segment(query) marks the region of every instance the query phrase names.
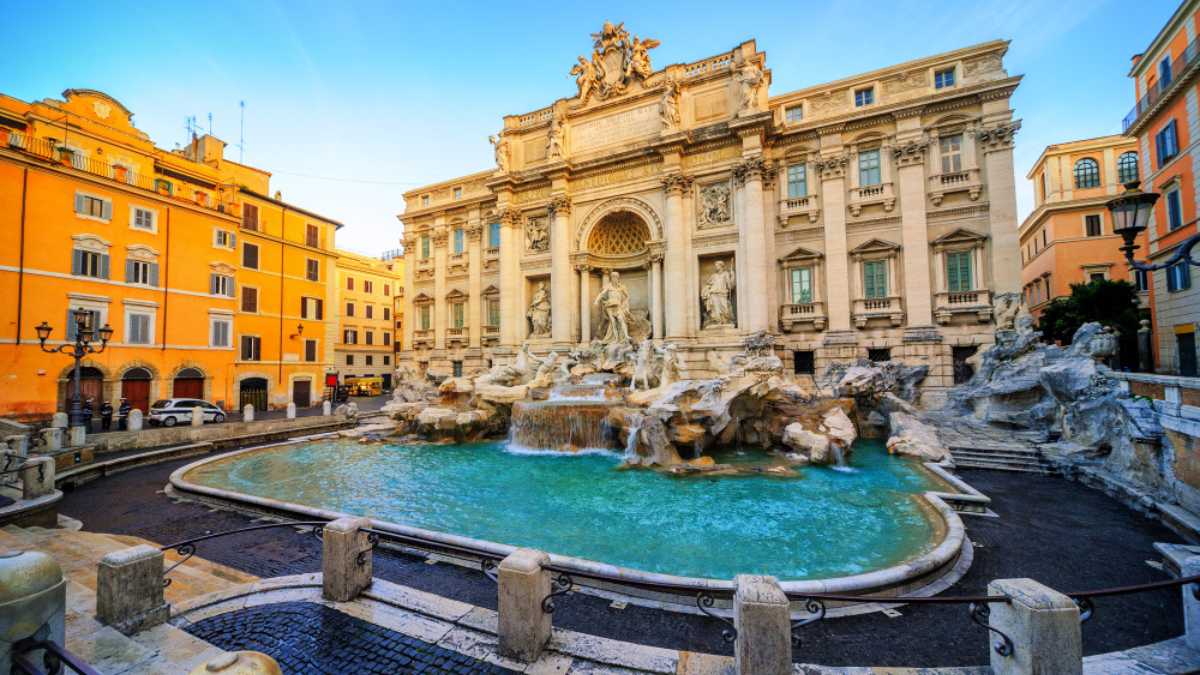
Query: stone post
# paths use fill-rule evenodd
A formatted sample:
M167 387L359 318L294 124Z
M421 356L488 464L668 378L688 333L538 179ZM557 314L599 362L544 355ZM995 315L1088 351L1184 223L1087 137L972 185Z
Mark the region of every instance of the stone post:
M550 212L551 283L550 288L552 307L551 319L552 339L556 345L565 345L572 342L572 315L570 311L573 283L569 257L570 247L570 200L564 195L557 195L551 201Z
M22 490L22 498L26 500L33 499L52 493L55 488L55 460L50 457L42 456L26 460L21 470Z
M61 645L65 644L66 583L60 565L50 556L43 552L30 550L0 550L0 587L5 595L0 601L0 673L10 674L12 651L14 644L26 638L35 637ZM44 650L27 652L27 658L34 664L42 666Z
M96 619L103 624L110 625L127 636L166 622L170 614L170 606L165 602L163 581L164 555L162 551L147 545L140 545L108 553L99 563L96 590Z
M245 675L251 673L265 675L275 675L283 672L275 659L268 655L260 652L244 650L235 652L226 652L210 659L206 662L195 667L188 675L211 675L215 673L226 673L230 675Z
M129 413L127 420L127 430L132 431L142 431L144 424L144 417L142 411L136 408L132 408Z
M286 408L286 419L296 419L296 405L294 401L289 401Z
M19 456L23 457L28 455L29 436L23 434L8 435L5 439L5 444L8 448L10 452Z
M201 427L204 422L204 409L198 405L192 408L190 424L194 427Z
M343 602L351 601L372 584L372 546L367 533L361 530L370 526L369 519L361 517L346 517L331 522L324 526L322 563L323 581L323 597L328 600ZM360 553L362 557L363 563L359 564Z
M247 403L243 408L242 416L243 418L243 422L253 422L255 418L255 412L253 404Z
M1189 647L1195 650L1200 650L1200 602L1193 593L1200 585L1196 584L1187 584L1181 587L1182 594L1185 626L1185 638ZM1180 565L1180 577L1186 577L1200 575L1200 556L1192 556L1183 560Z
M45 451L56 451L61 449L62 445L62 428L52 426L42 429L41 432Z
M667 281L675 286L675 292L671 293L669 301L665 305L665 330L667 339L678 339L687 335L687 303L697 302L685 288L683 282L686 278L687 261L685 255L685 240L683 206L683 193L691 187L691 180L683 175L673 174L663 179L666 196L663 273Z
M740 675L778 674L792 673L792 657L790 611L790 605L775 576L739 575L735 577L734 613L735 627L737 631L735 650L736 672Z
M1012 598L1011 603L991 603L989 625L1008 636L1013 642L1012 654L1004 657L994 649L995 641L1003 639L990 630L987 635L992 671L997 675L1038 675L1050 673L1069 675L1082 673L1081 631L1078 606L1070 598L1030 579L1005 579L992 581L988 587L988 595L1006 595Z
M86 442L87 428L83 426L76 426L74 427L69 427L69 443L70 447L78 447L83 446Z
M69 416L64 412L57 412L53 414L52 418L51 427L62 429L67 429L69 425Z
M330 416L332 413L332 406L330 400L326 400L322 402L322 416Z
M543 611L542 600L551 593L551 575L544 567L549 561L549 556L544 552L523 548L515 551L500 562L498 569L498 633L500 654L526 662L533 662L539 657L551 634L551 615Z

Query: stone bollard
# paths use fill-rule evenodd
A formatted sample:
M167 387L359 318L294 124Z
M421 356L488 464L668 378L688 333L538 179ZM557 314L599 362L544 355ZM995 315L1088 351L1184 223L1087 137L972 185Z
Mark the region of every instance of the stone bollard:
M29 437L24 434L9 435L5 439L5 443L10 453L23 457L28 456Z
M53 458L42 456L26 460L21 470L22 490L22 498L27 500L36 498L55 492L55 462Z
M62 429L67 429L69 424L69 416L64 412L57 412L52 415L51 427Z
M332 411L331 401L326 400L322 402L322 416L330 416Z
M127 420L127 431L139 431L143 429L144 423L144 417L142 411L136 408L132 408L129 413Z
M288 402L286 409L286 419L296 419L296 406L294 402Z
M164 555L162 551L147 545L139 545L106 554L99 563L96 592L96 617L99 622L114 627L127 636L163 623L169 619L170 607L164 600Z
M1200 588L1200 584L1187 584L1181 587L1183 602L1186 641L1189 647L1200 650L1200 601L1195 596L1193 591ZM1180 577L1186 577L1200 575L1200 556L1190 556L1182 561L1180 565Z
M503 655L525 662L533 662L539 657L551 634L551 615L543 610L542 601L551 593L551 573L543 567L549 563L549 556L544 552L532 549L523 548L515 551L502 560L498 567L498 624L499 652Z
M44 552L7 550L0 552L0 671L6 675L10 672L13 645L21 640L34 637L61 645L65 644L66 583L60 565ZM42 665L44 651L37 650L25 654L31 663Z
M992 672L998 675L1030 675L1046 673L1069 675L1082 673L1081 630L1078 607L1071 598L1030 579L1003 579L992 581L988 587L988 595L1006 595L1013 599L1010 604L990 603L989 625L1009 637L1014 645L1010 656L1000 655L993 647L1001 637L989 630L987 634Z
M204 421L204 409L198 405L192 408L191 420L190 422L192 427L199 427L203 425Z
M247 403L243 408L242 414L243 422L254 422L254 408L253 404Z
M69 428L69 443L70 447L78 447L82 446L86 443L87 431L87 427L83 426L74 426Z
M734 620L737 633L735 647L736 672L740 675L783 674L792 672L792 656L790 610L790 603L775 577L755 575L737 575L735 579L734 610Z
M62 429L57 427L49 427L41 430L43 441L44 451L57 451L61 449L62 445Z
M370 526L369 519L361 517L346 517L331 522L324 526L322 563L323 581L323 597L328 600L343 602L351 601L372 584L372 545L366 532L361 530ZM360 565L360 554L365 552Z

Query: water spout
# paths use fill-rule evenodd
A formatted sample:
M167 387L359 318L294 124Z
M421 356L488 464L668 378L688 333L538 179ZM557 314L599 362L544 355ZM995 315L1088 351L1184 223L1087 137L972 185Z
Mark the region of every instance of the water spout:
M592 401L568 400L549 401L520 401L514 404L510 426L510 443L519 448L539 450L559 450L571 452L586 449L612 449L613 444L609 427L606 422L609 409L609 405Z
M628 437L625 449L625 457L627 461L638 459L637 449L638 439L641 430L642 420L639 418L637 422L629 429Z

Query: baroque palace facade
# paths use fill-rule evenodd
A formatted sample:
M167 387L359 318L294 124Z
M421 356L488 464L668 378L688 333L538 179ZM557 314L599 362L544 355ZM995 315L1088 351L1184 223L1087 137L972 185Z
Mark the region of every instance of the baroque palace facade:
M827 364L866 358L930 365L929 387L936 389L952 384L956 366L991 339L994 298L1021 291L1012 148L1018 127L1008 101L1020 80L1002 67L1008 42L990 42L779 95L770 95L771 72L753 40L701 61L652 69L649 51L660 43L630 35L623 25L606 24L594 38L591 58L578 58L575 96L531 112L508 116L493 141L497 168L409 191L402 219L406 257L405 336L400 365L447 376L505 361L524 343L540 354L610 337L615 323L606 319L612 297L627 297L631 338L675 341L689 376L717 375L749 334L764 330L779 335L775 348L801 372L821 372Z
M4 385L0 393L0 414L37 419L65 409L73 363L64 356L42 352L35 328L44 321L53 327L47 348L75 341L68 313L81 308L89 312L92 329L107 323L115 330L106 350L83 359L82 396L115 405L122 396L144 411L156 399L172 397L204 398L232 410L250 401L258 408L319 403L326 371L333 366L336 327L334 235L341 224L270 196L269 173L224 158L224 143L212 136L194 137L187 147L171 151L160 149L132 123L132 113L112 97L97 91L73 88L58 99L25 102L0 94L0 292L8 299L0 310L0 363Z

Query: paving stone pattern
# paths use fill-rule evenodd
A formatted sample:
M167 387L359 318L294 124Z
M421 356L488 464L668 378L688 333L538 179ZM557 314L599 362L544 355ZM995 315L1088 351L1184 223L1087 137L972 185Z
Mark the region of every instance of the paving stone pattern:
M285 602L257 606L208 618L190 625L186 629L189 633L228 651L251 650L263 652L275 658L286 675L362 673L498 674L515 672L375 625L326 606L307 602Z

